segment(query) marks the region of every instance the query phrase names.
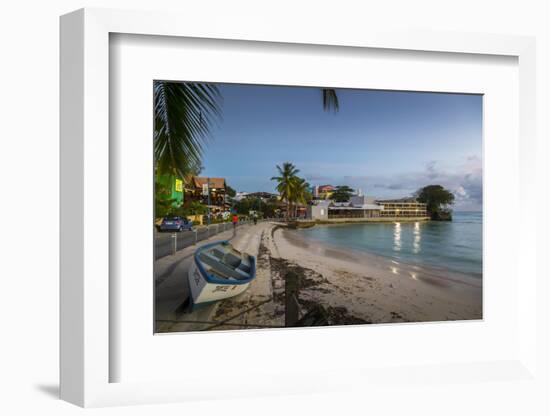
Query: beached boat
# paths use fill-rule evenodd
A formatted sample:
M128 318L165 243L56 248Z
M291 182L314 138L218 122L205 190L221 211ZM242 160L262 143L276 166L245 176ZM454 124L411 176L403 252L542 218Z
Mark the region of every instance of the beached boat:
M220 241L202 246L196 250L188 276L192 299L194 304L203 304L235 296L245 291L255 277L256 269L254 256L238 251L228 241Z

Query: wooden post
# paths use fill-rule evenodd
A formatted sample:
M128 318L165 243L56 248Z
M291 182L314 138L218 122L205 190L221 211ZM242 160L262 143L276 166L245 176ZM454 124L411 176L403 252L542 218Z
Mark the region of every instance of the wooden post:
M298 276L294 272L290 271L286 273L285 280L285 327L293 327L299 319L300 310L298 300L298 296L299 292L298 287Z

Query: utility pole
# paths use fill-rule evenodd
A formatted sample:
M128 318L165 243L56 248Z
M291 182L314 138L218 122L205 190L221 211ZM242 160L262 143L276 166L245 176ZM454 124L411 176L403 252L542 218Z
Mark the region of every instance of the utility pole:
M208 212L208 227L209 227L211 222L210 207L210 202L211 204L210 197L210 179L208 176L207 181L207 206Z

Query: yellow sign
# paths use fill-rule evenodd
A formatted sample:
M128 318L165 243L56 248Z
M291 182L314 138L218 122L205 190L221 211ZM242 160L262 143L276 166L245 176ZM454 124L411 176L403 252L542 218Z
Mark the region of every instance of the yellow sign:
M175 188L176 192L183 192L183 181L180 179L176 179L175 182Z

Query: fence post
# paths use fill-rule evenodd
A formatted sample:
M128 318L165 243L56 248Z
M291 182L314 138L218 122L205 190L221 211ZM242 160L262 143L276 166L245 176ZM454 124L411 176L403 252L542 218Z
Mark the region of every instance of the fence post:
M177 235L176 233L172 233L173 245L173 253L171 254L175 255L177 251Z

